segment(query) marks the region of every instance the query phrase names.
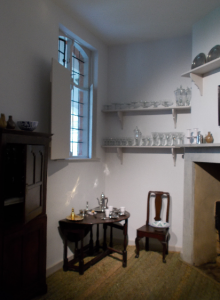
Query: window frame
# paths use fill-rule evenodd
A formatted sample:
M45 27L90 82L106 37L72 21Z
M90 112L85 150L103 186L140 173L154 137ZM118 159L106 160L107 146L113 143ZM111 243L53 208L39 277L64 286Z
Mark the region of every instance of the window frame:
M91 94L94 95L93 88L93 66L94 60L93 55L93 51L81 43L79 43L77 39L71 37L62 31L59 31L59 38L64 38L67 42L66 50L67 54L67 58L63 57L66 61L64 64L66 69L70 70L70 84L71 88L70 107L70 114L69 112L70 124L71 122L71 112L72 114L71 104L74 99L72 99L72 92L73 88L85 91L88 95L87 96L87 101L85 105L87 105L87 113L86 117L87 121L83 128L86 128L85 131L83 143L84 143L85 147L82 147L83 151L83 155L71 155L71 151L69 152L69 156L64 159L77 160L91 160L93 157L93 108L94 110L93 103L93 99L91 99ZM87 82L88 82L86 87L78 86L71 75L72 71L72 57L73 53L70 50L74 45L83 50L88 57L87 61L88 67L88 71L86 75L88 78ZM69 149L71 150L71 142L75 142L71 139L71 135L70 133L69 145ZM71 127L69 131L71 132ZM76 142L79 143L79 140ZM59 53L58 58L59 60ZM59 47L58 50L59 52Z

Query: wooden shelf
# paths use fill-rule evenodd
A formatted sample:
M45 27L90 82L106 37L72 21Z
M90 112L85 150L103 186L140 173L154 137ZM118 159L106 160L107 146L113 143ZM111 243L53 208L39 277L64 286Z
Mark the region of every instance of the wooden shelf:
M174 166L176 166L176 151L177 149L192 148L212 148L217 147L215 148L220 148L220 143L209 143L211 144L205 143L207 144L186 144L175 146L102 146L102 148L115 148L117 151L118 156L121 162L122 165L123 163L123 149L171 149L171 153L173 158Z
M123 149L156 149L171 149L171 153L173 158L174 166L176 166L176 149L179 149L183 147L177 146L102 146L102 148L116 148L118 156L121 162L122 165L123 163Z
M206 74L219 68L220 68L220 58L218 58L214 60L196 68L192 69L189 71L180 75L183 77L191 77L191 78L197 86L199 88L201 96L203 95L203 78L205 75Z
M174 128L176 128L176 124L177 116L178 113L191 112L191 106L172 106L168 107L164 107L150 108L145 108L129 109L111 110L102 110L103 113L117 113L121 125L121 129L123 129L123 118L124 114L131 112L142 113L155 112L159 114L164 111L168 111L168 112L172 113L174 124Z

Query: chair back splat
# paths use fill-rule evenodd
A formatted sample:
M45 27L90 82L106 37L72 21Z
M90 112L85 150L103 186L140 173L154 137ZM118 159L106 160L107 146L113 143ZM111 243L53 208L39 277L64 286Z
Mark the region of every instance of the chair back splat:
M160 214L161 216L162 200L163 196L166 196L167 200L166 220L167 223L169 219L169 208L170 198L169 193L157 191L149 191L148 195L147 208L147 216L146 225L150 224L149 223L150 204L150 199L153 193L155 196L155 209L156 215L154 219L156 221L161 221L161 219Z

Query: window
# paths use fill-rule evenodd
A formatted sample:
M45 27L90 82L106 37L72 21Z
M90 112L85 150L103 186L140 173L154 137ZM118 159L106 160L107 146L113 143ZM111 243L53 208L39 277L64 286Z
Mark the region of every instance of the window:
M70 129L69 158L91 158L92 154L92 109L93 103L92 94L93 96L91 81L91 51L76 41L64 35L59 36L58 45L58 62L64 67L69 70L70 82L71 89L70 110L69 119L70 117Z

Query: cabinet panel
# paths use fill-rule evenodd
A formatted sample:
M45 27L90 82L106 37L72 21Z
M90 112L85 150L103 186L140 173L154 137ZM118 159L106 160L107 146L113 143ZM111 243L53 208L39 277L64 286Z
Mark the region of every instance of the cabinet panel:
M25 222L29 221L37 216L42 213L43 207L42 208L43 202L43 188L44 154L44 145L27 145L26 154L26 181L25 204Z
M36 284L40 282L42 278L46 280L46 255L45 251L46 247L46 217L40 217L39 220L35 221L33 224L29 223L31 225L25 229L24 240L24 259L23 282L24 286L29 286L34 283Z
M4 199L6 200L12 198L20 197L24 197L25 172L25 162L26 150L24 145L16 144L11 144L11 143L6 145L4 156Z
M9 289L9 291L13 285L13 288L20 289L22 282L22 262L23 242L23 238L22 234L18 233L14 233L16 234L9 235L4 238L3 247L4 248L3 253L3 283L4 289Z
M42 185L37 185L39 186L34 186L28 189L28 188L26 189L25 206L25 219L26 221L31 219L32 217L31 215L37 210L39 210L40 211L36 214L42 213L41 198L42 193L41 191Z
M27 145L27 160L26 167L27 165L26 174L26 183L27 185L31 185L36 183L42 181L43 164L44 152L44 147L41 145Z
M46 291L46 220L46 216L42 217L39 217L35 220L28 223L28 225L24 227L16 233L8 233L4 236L3 247L3 284L2 288L5 290L5 294L10 297L15 297L15 299L28 299L35 294L35 291L39 289Z
M50 135L36 132L28 132L16 130L9 130L0 128L0 299L2 296L8 299L20 299L24 300L29 299L46 292L47 288L46 281L46 228L47 224L46 209L46 194L47 172L48 148Z

